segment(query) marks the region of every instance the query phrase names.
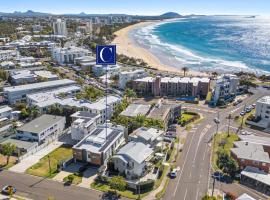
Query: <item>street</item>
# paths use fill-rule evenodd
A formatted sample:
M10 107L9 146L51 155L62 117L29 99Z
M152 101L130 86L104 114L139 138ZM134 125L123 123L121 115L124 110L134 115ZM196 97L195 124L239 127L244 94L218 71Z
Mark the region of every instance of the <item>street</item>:
M180 170L176 179L170 181L165 195L163 199L170 200L199 200L207 193L208 189L212 189L211 166L210 160L211 156L211 138L216 132L216 125L214 122L214 118L216 118L219 111L219 117L220 121L219 130L227 131L228 125L228 121L226 118L229 113L235 114L239 114L246 104L249 105L256 102L259 98L266 95L267 90L257 90L255 94L245 99L242 103L235 107L229 107L225 109L215 109L216 112L213 112L213 109L207 107L199 108L193 105L187 105L188 110L193 110L202 114L204 118L199 123L195 124L193 129L188 134L187 139L181 154L176 162L176 166L180 166ZM232 191L237 194L248 193L257 198L265 199L265 196L248 188L237 185L235 183L231 184L216 183L216 186L225 191ZM232 121L232 126L238 126ZM262 135L267 135L263 133Z
M96 200L101 199L102 193L97 191L84 188L75 186L66 186L62 183L46 179L25 174L18 173L7 171L2 171L0 174L0 188L6 185L10 185L14 186L17 190L16 195L36 200L48 200L49 197L52 197L57 200L75 200L73 199L82 200Z

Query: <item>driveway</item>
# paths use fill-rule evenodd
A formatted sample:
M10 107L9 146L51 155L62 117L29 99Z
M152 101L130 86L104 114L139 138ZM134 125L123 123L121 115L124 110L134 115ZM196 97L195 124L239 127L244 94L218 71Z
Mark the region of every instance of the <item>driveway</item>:
M56 141L55 141L39 151L35 153L20 161L21 162L15 165L9 169L10 171L19 173L23 173L29 168L33 165L35 164L42 158L51 152L59 147L64 143Z
M64 178L71 174L73 174L77 172L78 172L80 167L84 165L77 163L72 163L65 168L65 169L60 172L53 178L54 180L62 182Z
M95 178L96 178L98 170L99 169L95 167L91 167L89 168L85 171L84 171L82 179L82 183L79 184L80 187L89 188L91 183L93 183Z

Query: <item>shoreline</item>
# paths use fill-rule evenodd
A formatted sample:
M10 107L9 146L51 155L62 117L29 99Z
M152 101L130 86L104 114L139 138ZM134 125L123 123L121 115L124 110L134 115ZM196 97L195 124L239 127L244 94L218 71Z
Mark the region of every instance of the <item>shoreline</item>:
M133 42L129 35L130 31L135 30L133 29L139 28L157 23L162 21L148 21L144 22L140 22L136 24L132 25L129 26L115 32L116 38L111 43L117 45L117 53L125 55L129 57L133 57L137 59L141 59L145 61L152 68L162 71L168 72L175 73L178 75L183 75L183 71L180 69L185 66L182 66L178 68L163 64L157 56L156 56L148 50L144 48L139 46ZM191 70L189 69L187 73L189 77L190 76L208 76L208 74L207 73Z

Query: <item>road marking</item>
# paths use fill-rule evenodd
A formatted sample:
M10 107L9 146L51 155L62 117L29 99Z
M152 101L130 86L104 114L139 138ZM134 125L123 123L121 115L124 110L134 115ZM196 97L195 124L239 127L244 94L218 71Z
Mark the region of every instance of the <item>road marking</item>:
M186 154L182 169L181 170L180 175L175 188L174 195L172 196L175 196L178 188L178 186L180 182L182 176L183 170L185 167L185 166L189 152L192 144L193 139L195 134L193 133L191 140L189 145L188 150Z
M198 199L199 191L200 190L197 190L196 199L197 200Z
M187 188L184 196L184 200L186 200L187 192Z
M204 162L206 154L208 147L207 149L207 145L204 153L203 160Z

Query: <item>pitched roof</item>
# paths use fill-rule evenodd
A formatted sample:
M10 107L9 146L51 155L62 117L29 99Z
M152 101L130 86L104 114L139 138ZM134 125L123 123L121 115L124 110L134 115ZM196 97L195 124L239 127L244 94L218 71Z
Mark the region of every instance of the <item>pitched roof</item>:
M118 156L122 156L124 160L133 160L139 164L146 160L153 152L153 151L149 146L144 144L140 142L134 142L132 141L126 144L126 145L122 147L116 155Z

